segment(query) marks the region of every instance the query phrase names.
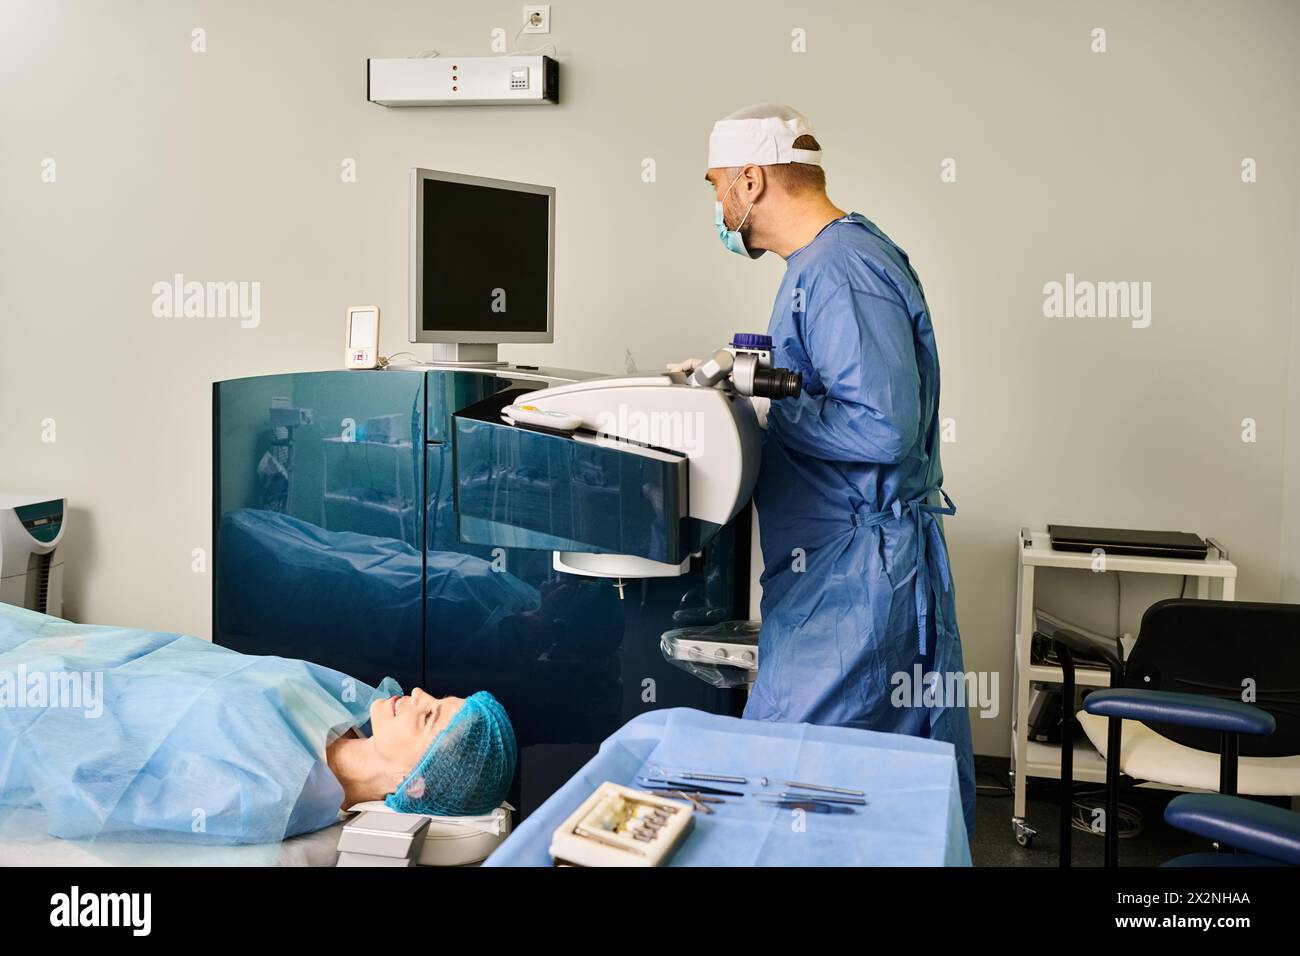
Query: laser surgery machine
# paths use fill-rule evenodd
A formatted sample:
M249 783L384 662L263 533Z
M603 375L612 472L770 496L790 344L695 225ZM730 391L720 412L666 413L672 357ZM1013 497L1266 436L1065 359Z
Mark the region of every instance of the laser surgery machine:
M244 653L304 658L377 685L385 676L440 696L490 690L509 712L519 744L519 768L509 801L525 817L593 755L603 739L646 710L675 706L738 716L744 705L744 689L709 685L664 659L659 642L665 631L750 617L751 492L758 472L761 438L755 404L798 393L799 379L774 367L767 337L739 335L690 373L636 373L620 377L503 362L496 353L499 343L550 343L554 333L554 188L418 169L411 171L409 340L433 345L433 362L378 362L380 368L280 374L217 382L214 386L213 640Z

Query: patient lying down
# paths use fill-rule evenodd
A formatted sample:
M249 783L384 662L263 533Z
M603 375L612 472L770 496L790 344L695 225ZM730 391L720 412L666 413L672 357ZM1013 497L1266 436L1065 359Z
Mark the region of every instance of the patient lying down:
M394 810L442 815L472 815L488 813L501 803L510 784L515 762L515 743L511 726L501 704L488 692L479 692L466 699L451 697L435 698L416 687L410 695L375 699L369 709L372 734L367 739L353 730L326 747L328 766L343 788L343 809L358 803L383 799Z
M64 838L233 844L274 842L336 823L341 808L382 798L394 811L475 816L493 811L506 797L516 764L516 739L505 711L491 694L435 698L417 688L407 697L390 677L374 689L346 675L306 661L243 655L191 636L82 625L0 604L0 698L0 776L0 825L7 809L44 809L48 833Z

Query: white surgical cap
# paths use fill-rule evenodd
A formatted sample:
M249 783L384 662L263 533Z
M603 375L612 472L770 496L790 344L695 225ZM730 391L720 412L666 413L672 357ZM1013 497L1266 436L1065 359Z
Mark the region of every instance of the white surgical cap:
M709 139L708 168L740 167L748 164L767 165L787 164L792 162L821 165L821 150L794 149L793 143L799 136L813 134L811 123L804 116L788 106L779 104L762 104L742 109L716 122Z

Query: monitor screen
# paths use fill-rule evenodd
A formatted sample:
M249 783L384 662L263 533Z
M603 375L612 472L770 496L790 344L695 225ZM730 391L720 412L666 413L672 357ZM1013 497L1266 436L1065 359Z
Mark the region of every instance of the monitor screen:
M511 332L545 336L549 331L551 264L551 217L554 191L538 187L509 188L514 184L493 185L424 177L419 186L423 239L417 267L421 289L420 329L426 341L436 341L440 332L484 333L483 341L509 341Z

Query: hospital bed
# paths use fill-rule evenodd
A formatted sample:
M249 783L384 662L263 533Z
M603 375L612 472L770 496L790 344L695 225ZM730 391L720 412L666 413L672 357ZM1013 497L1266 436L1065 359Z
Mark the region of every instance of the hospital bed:
M66 840L49 835L45 811L38 809L16 809L0 813L0 866L101 867L130 866L297 867L334 865L338 855L336 848L342 823L311 833L298 836L273 844L226 846L96 840Z
M149 866L250 867L335 867L339 861L339 840L349 820L277 843L233 846L198 845L169 842L134 842L105 840L67 840L50 836L44 810L23 808L0 812L0 867L17 866L83 867ZM454 866L477 865L511 834L511 813L501 814L498 827L490 827L453 818L432 820L417 865Z
M366 722L371 699L385 699L391 689L349 687L351 677L299 661L243 656L186 635L78 624L0 603L0 672L8 695L0 709L0 865L263 866L333 866L339 858L341 789L326 769L321 751L329 736ZM482 861L512 829L509 805L483 818L431 817L418 861L426 865L466 865ZM382 802L349 808L373 816L399 816Z

